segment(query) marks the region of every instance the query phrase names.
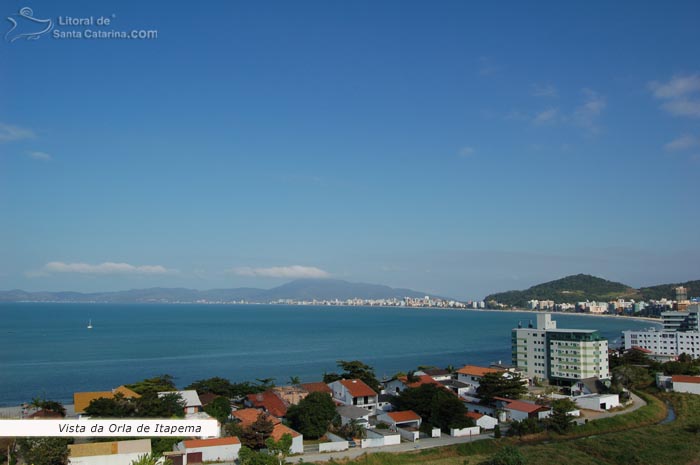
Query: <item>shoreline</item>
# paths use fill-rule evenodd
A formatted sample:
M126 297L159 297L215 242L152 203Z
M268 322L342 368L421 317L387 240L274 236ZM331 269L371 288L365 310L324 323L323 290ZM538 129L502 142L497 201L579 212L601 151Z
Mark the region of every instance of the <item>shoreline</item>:
M518 309L504 309L500 310L496 309L461 309L463 310L479 312L499 312L520 313L543 314L548 313L554 315L564 315L581 316L592 317L607 318L621 320L632 320L653 322L662 325L662 319L658 318L635 316L628 316L605 314L582 313L574 312L568 312L546 311L540 310Z

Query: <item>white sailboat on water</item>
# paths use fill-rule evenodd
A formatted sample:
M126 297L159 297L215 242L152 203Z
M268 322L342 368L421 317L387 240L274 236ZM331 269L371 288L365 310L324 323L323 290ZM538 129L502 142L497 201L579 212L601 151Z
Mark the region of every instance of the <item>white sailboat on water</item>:
M87 326L87 329L93 329L93 325L92 324L91 319L90 319Z

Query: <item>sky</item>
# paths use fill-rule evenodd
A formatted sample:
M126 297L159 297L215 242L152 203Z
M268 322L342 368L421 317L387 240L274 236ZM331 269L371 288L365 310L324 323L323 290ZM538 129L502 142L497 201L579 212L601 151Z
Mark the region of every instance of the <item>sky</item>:
M1 37L0 56L0 289L102 291L160 286L205 289L250 286L268 288L302 277L325 277L403 287L461 299L482 299L487 293L515 289L577 273L587 273L637 286L700 279L700 27L700 3L693 1L468 2L458 1L311 1L182 3L0 0ZM157 37L131 40L113 37L123 31L157 31ZM91 18L92 25L72 25L67 18Z

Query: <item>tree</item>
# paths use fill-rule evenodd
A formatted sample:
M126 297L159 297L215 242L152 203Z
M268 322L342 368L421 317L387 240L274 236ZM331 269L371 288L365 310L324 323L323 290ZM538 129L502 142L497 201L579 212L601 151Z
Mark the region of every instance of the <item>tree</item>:
M274 424L265 413L261 413L256 420L248 427L243 428L241 432L240 439L243 444L244 445L252 449L260 449L265 446L265 442L271 435L274 428Z
M502 437L501 428L500 430L500 425L496 425L494 429L494 438L496 438L497 439Z
M502 448L490 459L482 463L481 465L525 465L527 461L518 449L512 446L506 446Z
M275 457L252 450L248 447L242 446L239 452L239 465L278 465Z
M230 400L226 397L221 396L216 398L209 404L203 410L210 415L215 418L222 424L226 422L229 418L231 414L231 405Z
M279 461L279 465L282 465L286 458L290 453L293 437L288 433L284 433L281 438L277 441L270 437L264 442L270 454L277 457Z
M172 465L172 461L166 458L161 464L159 464L159 459L155 456L150 454L146 454L140 456L136 459L132 461L130 465L167 465Z
M160 396L150 393L134 400L136 407L135 415L148 418L161 418L184 417L185 402L179 394L173 392Z
M638 366L626 365L616 367L612 371L612 380L613 384L618 384L628 388L639 388L644 387L652 383L653 379L646 368Z
M377 379L373 367L369 366L358 360L352 361L347 361L339 360L337 363L338 367L345 371L339 375L341 378L348 379L360 379L377 393L381 390L379 381Z
M275 387L274 380L275 382L275 378L263 378L261 379L256 379L262 392Z
M69 441L65 438L49 437L32 437L30 438L22 438L18 440L19 451L25 463L35 465L67 465L69 452L67 445Z
M136 407L132 400L124 398L121 394L117 394L114 398L103 398L93 399L85 409L85 414L90 417L103 418L124 418L133 417Z
M237 386L225 378L217 377L210 378L196 381L185 387L186 390L196 390L200 394L209 393L229 397L229 398L234 397L237 393Z
M547 426L552 430L560 434L563 434L569 431L572 427L574 423L574 417L568 413L577 409L576 404L571 400L567 398L554 400L552 403L552 413L546 420Z
M484 375L479 382L480 385L477 389L477 395L481 398L483 403L489 403L493 401L495 397L501 397L511 399L517 399L521 397L528 391L519 374L504 372L491 372Z
M63 417L67 416L66 415L66 410L62 403L56 401L48 400L44 400L40 407L46 411L54 412L59 414Z
M364 425L360 424L358 420L354 419L342 426L337 430L338 435L342 437L349 438L366 438L367 434L366 429Z
M542 431L543 429L539 423L536 418L527 418L520 421L512 421L509 429L507 433L509 437L510 436L517 436L521 437L525 435L538 433Z
M295 386L301 384L301 381L299 377L297 376L290 376L290 384Z
M143 395L151 393L152 394L156 394L159 392L170 391L174 391L177 389L175 385L173 376L167 374L163 374L134 383L126 386L128 388L139 394Z
M391 402L395 410L412 410L423 418L425 423L447 432L450 428L462 428L475 425L473 421L466 416L467 411L462 401L449 391L433 384L424 384L416 388L409 388L402 391L399 395L392 398Z
M292 406L289 408L286 416L293 429L297 430L309 439L315 439L324 435L336 415L336 408L331 396L326 393L320 392L312 392L297 405Z

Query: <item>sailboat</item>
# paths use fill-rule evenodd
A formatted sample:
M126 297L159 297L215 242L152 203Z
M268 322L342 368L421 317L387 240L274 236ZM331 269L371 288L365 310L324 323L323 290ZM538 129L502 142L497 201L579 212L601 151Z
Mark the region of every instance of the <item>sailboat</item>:
M91 319L90 319L87 326L87 329L93 329L93 326L91 322Z

